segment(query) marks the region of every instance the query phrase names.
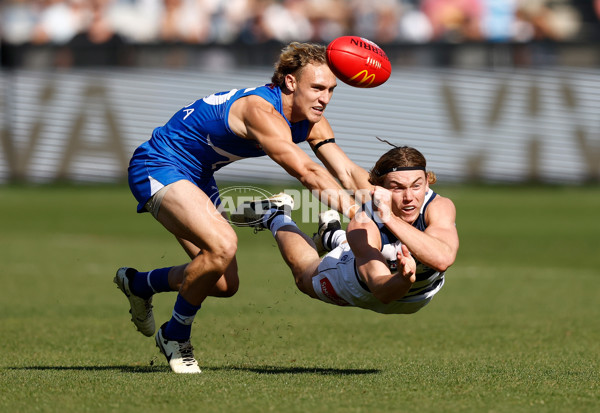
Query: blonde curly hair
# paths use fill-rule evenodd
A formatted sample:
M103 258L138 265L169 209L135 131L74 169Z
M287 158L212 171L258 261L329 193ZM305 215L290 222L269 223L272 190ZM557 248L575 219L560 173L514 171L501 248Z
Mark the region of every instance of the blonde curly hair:
M307 65L312 63L321 64L326 64L326 47L322 45L311 43L306 43L292 42L285 47L280 54L279 59L275 64L275 70L271 80L273 84L283 89L285 88L285 76L289 74L295 74L298 79L302 69Z

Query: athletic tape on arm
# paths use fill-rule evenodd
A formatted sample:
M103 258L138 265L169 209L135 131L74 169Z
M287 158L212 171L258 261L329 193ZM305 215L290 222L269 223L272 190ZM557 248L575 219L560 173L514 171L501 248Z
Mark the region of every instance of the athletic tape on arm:
M316 153L319 148L324 145L328 143L335 143L335 139L333 138L329 139L327 139L319 142L314 146L313 151L314 152Z

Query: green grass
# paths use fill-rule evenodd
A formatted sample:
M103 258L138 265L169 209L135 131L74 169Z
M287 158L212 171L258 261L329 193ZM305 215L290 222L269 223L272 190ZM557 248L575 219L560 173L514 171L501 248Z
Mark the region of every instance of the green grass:
M358 309L337 307L312 300L297 291L269 233L238 229L241 290L231 299L207 299L195 322L192 340L204 374L186 377L171 373L150 338L137 334L127 315L127 303L111 281L116 268L125 265L146 269L186 262L185 255L173 238L148 215L135 215L135 202L125 186L78 187L72 186L0 187L0 333L2 337L0 365L0 411L122 412L137 411L278 412L596 412L600 410L599 366L600 354L600 187L538 187L460 186L435 189L456 201L461 248L456 263L448 272L446 285L427 308L410 316L386 316ZM175 296L173 292L155 297L156 318L160 324L169 318ZM314 225L302 225L309 232Z

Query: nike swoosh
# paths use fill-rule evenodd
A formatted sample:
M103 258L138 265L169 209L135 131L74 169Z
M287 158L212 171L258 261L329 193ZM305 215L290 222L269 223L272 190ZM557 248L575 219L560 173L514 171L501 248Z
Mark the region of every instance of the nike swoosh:
M123 280L121 291L125 294L128 299L130 296L130 294L128 294L127 289L129 289L125 285L125 280ZM119 287L121 287L120 285Z
M167 354L166 349L163 347L167 340L161 337L160 339L162 346L161 344L161 349L167 360L169 363L173 355L173 351L169 354ZM161 335L162 337L162 334Z

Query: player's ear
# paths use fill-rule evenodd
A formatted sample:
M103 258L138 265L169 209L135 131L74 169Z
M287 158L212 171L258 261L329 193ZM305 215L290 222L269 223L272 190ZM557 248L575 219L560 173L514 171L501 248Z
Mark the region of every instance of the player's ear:
M287 89L291 92L294 92L296 88L297 85L297 81L294 75L292 74L287 74L284 79L286 88Z

